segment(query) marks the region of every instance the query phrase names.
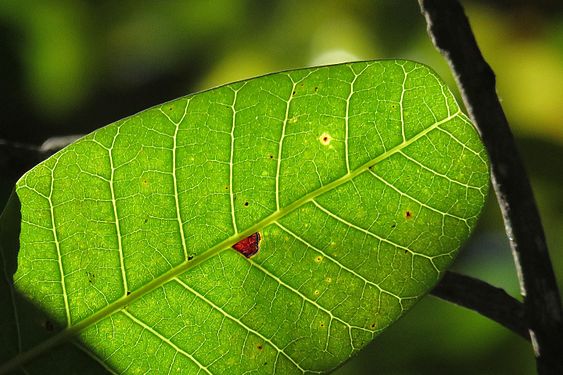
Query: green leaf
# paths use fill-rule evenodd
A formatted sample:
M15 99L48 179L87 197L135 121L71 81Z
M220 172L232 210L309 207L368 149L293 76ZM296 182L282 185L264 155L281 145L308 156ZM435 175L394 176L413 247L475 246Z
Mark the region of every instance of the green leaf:
M471 123L459 108L449 90L428 67L408 61L390 60L354 63L284 72L223 86L168 102L102 128L63 150L24 175L15 188L21 205L21 235L15 275L15 244L2 240L4 278L2 303L10 307L2 313L11 328L2 340L0 373L17 368L33 373L60 372L62 367L95 373L104 369L117 373L279 373L326 372L341 364L403 314L436 283L474 227L488 190L488 166L485 151ZM257 231L261 238L259 252L248 259L231 247ZM14 214L4 213L3 223L13 222Z

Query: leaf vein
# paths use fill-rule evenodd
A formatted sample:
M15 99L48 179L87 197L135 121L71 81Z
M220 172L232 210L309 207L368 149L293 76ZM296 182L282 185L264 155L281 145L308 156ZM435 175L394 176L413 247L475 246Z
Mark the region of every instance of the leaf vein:
M121 230L119 216L118 214L117 203L114 184L115 184L115 169L113 157L113 150L115 146L115 143L120 133L121 126L118 126L115 134L113 138L111 146L107 150L109 158L111 172L109 181L108 181L110 189L111 195L111 200L115 225L119 257L121 274L123 286L123 295L126 295L128 290L128 284L125 266Z
M275 224L290 235L302 243L316 252L320 254L325 258L329 260L344 270L363 281L365 284L373 286L381 292L397 299L402 307L402 300L407 299L415 299L419 296L405 297L401 297L383 288L378 284L374 282L369 280L362 275L341 263L328 254L314 246L304 239L295 233L278 222L275 223Z
M178 278L173 279L178 283L184 288L202 300L214 309L219 312L225 317L230 320L236 323L246 330L248 333L252 333L271 345L277 352L282 354L288 359L304 374L307 370L303 369L294 359L281 348L277 346L274 342L263 335L259 332L253 329L245 324L240 320L234 317L228 313L222 308L214 303L203 295L195 290Z
M429 260L439 276L440 272L434 262L435 256L430 256L420 253L416 252L411 249L407 247L394 242L388 239L378 235L368 230L356 225L333 213L321 205L313 199L311 202L315 204L319 209L331 217L344 224L354 229L364 233L379 240L395 247L406 251L410 253L414 256L418 256Z
M202 365L197 359L190 354L186 352L181 348L165 337L153 328L148 325L144 322L126 310L124 308L121 312L128 317L135 323L139 325L144 329L148 331L157 337L163 342L164 342L181 354L192 361L194 363L202 370L208 374L213 375L212 374L207 367Z
M402 196L404 196L422 206L443 216L448 216L461 221L465 223L468 228L470 228L467 218L464 218L447 212L443 212L421 201L409 194L404 192L393 185L372 170L368 169L369 173L377 179L383 183L390 188L394 190Z

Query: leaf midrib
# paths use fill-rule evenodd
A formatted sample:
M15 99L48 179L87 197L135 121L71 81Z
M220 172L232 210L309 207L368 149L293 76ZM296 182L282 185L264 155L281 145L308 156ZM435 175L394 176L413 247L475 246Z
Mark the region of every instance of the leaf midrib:
M118 311L129 304L166 283L182 273L202 263L223 251L229 249L232 245L276 221L321 195L351 180L397 152L404 149L413 143L441 125L459 116L464 116L458 108L456 112L437 122L410 138L362 165L349 173L309 193L292 203L276 211L247 229L220 242L192 260L184 262L151 281L141 288L107 306L91 316L62 331L58 334L44 341L30 350L19 354L7 362L0 366L0 374L8 373L46 351L73 337L83 330Z

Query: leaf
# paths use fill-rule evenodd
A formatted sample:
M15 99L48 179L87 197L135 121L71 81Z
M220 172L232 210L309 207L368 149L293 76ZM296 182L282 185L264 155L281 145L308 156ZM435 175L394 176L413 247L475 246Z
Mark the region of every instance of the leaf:
M4 282L6 313L17 328L4 342L1 373L14 369L45 373L60 371L59 365L95 373L101 369L117 373L276 373L327 372L342 363L398 318L433 287L475 225L488 189L488 166L485 152L476 132L443 83L425 66L407 61L382 60L289 71L235 83L167 102L98 130L51 157L21 178L16 189L21 205L20 247L12 286L9 257L14 246L3 240ZM232 247L250 254L259 248L249 259Z

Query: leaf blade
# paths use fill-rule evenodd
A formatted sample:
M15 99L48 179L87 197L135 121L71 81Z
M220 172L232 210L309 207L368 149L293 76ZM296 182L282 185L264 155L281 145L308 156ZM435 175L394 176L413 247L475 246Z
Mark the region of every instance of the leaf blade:
M32 170L17 185L23 205L21 265L15 276L16 286L67 328L60 335L79 334L85 344L105 359L117 370L140 371L164 356L169 369L182 368L176 361L203 371L263 370L327 371L342 362L398 317L434 284L474 225L484 199L487 185L487 165L485 153L472 127L445 86L425 66L403 61L380 61L292 71L232 84L169 102L99 130ZM248 260L229 249L233 244L259 230L264 237L259 255ZM149 349L167 345L151 362L136 355L130 331ZM211 322L204 337L179 334L187 327L196 327L208 318ZM156 308L166 300L169 306L167 325L155 318ZM36 261L44 261L42 274L30 273ZM235 338L239 350L235 353L228 343ZM53 294L51 287L59 281L61 291ZM61 297L44 302L44 294ZM181 301L195 305L186 310ZM136 358L128 367L126 358ZM287 315L291 322L279 320ZM193 318L173 319L179 315Z

